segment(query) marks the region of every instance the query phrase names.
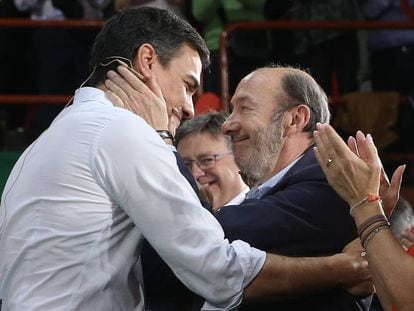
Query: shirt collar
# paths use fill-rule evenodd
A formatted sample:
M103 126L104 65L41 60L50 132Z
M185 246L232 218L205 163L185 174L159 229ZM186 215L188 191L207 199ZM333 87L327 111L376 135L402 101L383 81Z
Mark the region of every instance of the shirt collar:
M246 198L247 199L253 198L258 199L262 197L266 192L272 188L284 177L291 167L299 161L303 156L302 154L301 156L296 159L283 169L262 184L253 188L247 193Z
M84 102L90 101L99 102L105 105L108 105L113 106L113 105L106 95L107 94L103 91L97 88L93 87L84 87L77 89L75 92L74 100L74 104L80 104Z
M246 188L241 191L243 192L241 192L228 202L225 204L224 205L224 206L233 205L238 205L244 200L247 193L248 193L250 189L247 185Z

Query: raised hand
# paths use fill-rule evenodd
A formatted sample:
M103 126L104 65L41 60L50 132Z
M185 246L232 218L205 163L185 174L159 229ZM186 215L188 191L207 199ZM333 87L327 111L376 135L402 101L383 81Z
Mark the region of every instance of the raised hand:
M140 74L123 65L117 67L118 72L110 71L107 74L108 78L105 82L105 86L108 88L107 95L108 97L115 106L121 107L127 109L143 118L150 126L157 130L168 129L168 119L167 106L157 82L154 77L151 81L143 81Z
M383 168L381 170L379 194L382 200L383 204L383 209L386 216L390 217L398 201L402 179L402 178L406 165L400 165L394 172L391 179L391 184Z
M329 183L338 193L342 198L348 202L351 206L357 203L369 193L378 194L380 181L381 163L378 156L377 150L370 135L364 136L361 132L357 133L356 138L360 158L349 148L331 126L327 124L318 124L317 129L314 133L315 142L316 142L315 154L327 178Z
M398 201L399 197L400 188L402 180L402 176L405 169L405 165L400 165L394 172L392 176L391 184L382 164L381 162L381 168L380 183L379 194L382 200L383 204L383 209L386 216L390 217ZM353 153L360 157L360 152L359 154L357 141L353 136L349 137L347 142L348 146ZM363 139L363 135L362 132L358 132L357 135L362 135L361 139ZM367 160L363 158L364 162Z

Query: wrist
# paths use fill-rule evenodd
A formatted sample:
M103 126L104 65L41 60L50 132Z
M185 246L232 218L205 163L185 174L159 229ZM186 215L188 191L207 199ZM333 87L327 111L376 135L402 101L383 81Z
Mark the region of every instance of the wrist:
M360 209L362 206L373 203L380 202L381 202L381 198L379 195L372 193L368 193L367 195L358 201L350 205L350 214L353 218L356 210Z
M156 131L161 138L167 143L172 144L174 144L174 137L172 133L168 130L156 130Z
M353 216L355 220L356 225L358 226L362 222L368 218L372 216L379 215L384 215L384 213L382 207L382 201L378 200L379 201L371 202L365 202L360 206L356 209L354 211Z

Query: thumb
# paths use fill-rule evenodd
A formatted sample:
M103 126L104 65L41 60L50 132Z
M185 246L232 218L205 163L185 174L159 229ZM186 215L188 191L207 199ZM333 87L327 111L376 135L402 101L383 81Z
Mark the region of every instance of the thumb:
M391 181L388 192L391 193L392 201L397 202L399 198L400 191L402 180L402 178L406 165L400 165L394 172L392 176ZM387 216L390 217L392 213L396 205L396 203L390 210L386 211Z

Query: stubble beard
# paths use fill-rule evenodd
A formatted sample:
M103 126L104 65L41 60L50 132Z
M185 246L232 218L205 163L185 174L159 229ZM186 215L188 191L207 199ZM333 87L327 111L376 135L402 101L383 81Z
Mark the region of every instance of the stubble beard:
M262 181L270 173L278 158L282 147L281 134L282 130L279 122L272 122L267 126L254 130L250 135L250 144L247 149L241 154L235 157L236 162L242 173L246 175L247 177L257 181Z

